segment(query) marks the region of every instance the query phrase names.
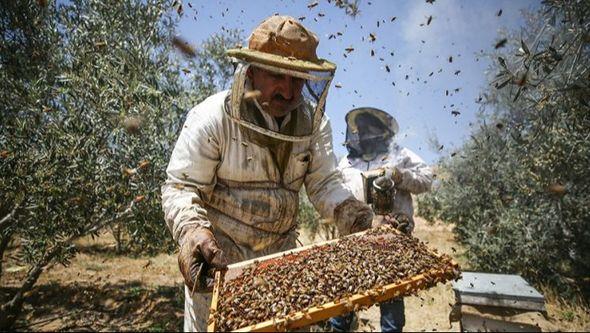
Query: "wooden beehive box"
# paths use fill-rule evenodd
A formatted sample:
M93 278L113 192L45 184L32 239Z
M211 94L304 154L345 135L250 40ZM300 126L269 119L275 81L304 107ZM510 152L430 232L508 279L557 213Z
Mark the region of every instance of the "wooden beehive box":
M446 269L434 269L422 272L395 283L388 284L340 299L336 299L321 305L313 306L295 313L291 313L237 329L238 332L247 331L282 331L307 326L357 309L366 307L398 297L408 295L419 290L426 289L437 283L459 278L460 274L459 267L455 262L428 249L430 254L447 263ZM258 267L258 265L270 265L283 258L295 257L309 251L321 250L324 246L341 241L338 239L295 249L230 265L225 273L217 272L215 278L215 285L213 291L208 327L208 331L213 332L218 330L215 315L218 311L222 285L238 277L248 267ZM365 231L345 237L370 237ZM391 228L391 232L399 233L396 229Z
M454 319L460 322L461 330L470 332L483 331L528 332L555 331L557 329L546 318L545 297L521 277L517 275L476 272L464 272L461 279L452 283L456 301L454 310L455 314Z

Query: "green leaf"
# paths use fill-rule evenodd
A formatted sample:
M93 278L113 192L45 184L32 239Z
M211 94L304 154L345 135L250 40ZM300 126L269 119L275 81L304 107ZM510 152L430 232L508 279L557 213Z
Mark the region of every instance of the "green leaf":
M506 80L499 84L495 84L497 85L495 86L497 89L501 89L507 85L508 83L512 81L512 78L510 78Z

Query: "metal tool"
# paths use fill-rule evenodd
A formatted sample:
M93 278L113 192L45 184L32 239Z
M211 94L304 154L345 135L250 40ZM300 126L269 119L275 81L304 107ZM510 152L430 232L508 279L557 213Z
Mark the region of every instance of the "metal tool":
M393 212L393 204L396 192L393 181L385 169L380 168L380 169L371 170L363 172L361 174L363 178L363 186L365 194L366 203L371 205L375 214L380 215L386 215Z

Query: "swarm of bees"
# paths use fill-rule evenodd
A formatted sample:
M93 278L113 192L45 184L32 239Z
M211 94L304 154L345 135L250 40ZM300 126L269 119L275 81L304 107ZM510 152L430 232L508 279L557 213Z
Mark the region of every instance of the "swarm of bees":
M395 232L391 226L384 226L371 230L360 236L355 235L343 238L336 242L280 257L270 261L260 262L246 268L237 278L226 281L220 290L217 310L212 317L216 322L216 330L227 331L241 328L277 318L286 318L298 312L307 313L307 309L333 302L348 302L352 295L372 292L390 284L402 282L418 275L437 270L445 273L441 276L436 278L429 277L421 288L426 288L444 280L457 279L460 274L458 266L446 255L437 255L428 250L424 243L413 237ZM359 310L356 306L350 303L349 311Z

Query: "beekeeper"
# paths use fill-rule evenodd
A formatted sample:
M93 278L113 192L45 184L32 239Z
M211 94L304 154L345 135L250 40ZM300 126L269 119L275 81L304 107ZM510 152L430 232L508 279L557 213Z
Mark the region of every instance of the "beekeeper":
M385 223L391 223L406 233L412 233L414 226L412 194L419 194L430 190L432 182L432 172L422 159L410 150L399 146L395 141L395 137L399 130L398 122L387 113L375 108L364 107L352 110L346 116L347 127L345 144L349 154L340 161L338 169L342 171L347 187L353 192L356 198L366 202L367 192L363 183L363 172L377 170L383 170L385 175L392 179L395 192L391 213L383 216L375 215L374 225ZM405 323L404 306L402 298L380 304L381 320L381 331L386 332L401 331ZM335 331L350 331L354 318L354 313L330 319L330 323Z
M180 269L185 281L185 314L184 327L186 331L205 330L209 306L211 281L205 274L212 268L222 269L228 264L295 248L297 234L298 192L304 183L308 195L323 218L333 219L342 234L365 230L370 227L373 215L369 206L355 198L344 185L333 154L331 127L324 110L328 89L336 68L334 64L317 57L318 38L295 19L287 16L273 16L263 21L250 35L248 48L232 49L226 52L237 64L231 89L211 96L190 111L173 151L167 170L167 179L162 188L162 202L167 224L180 248L178 259Z

